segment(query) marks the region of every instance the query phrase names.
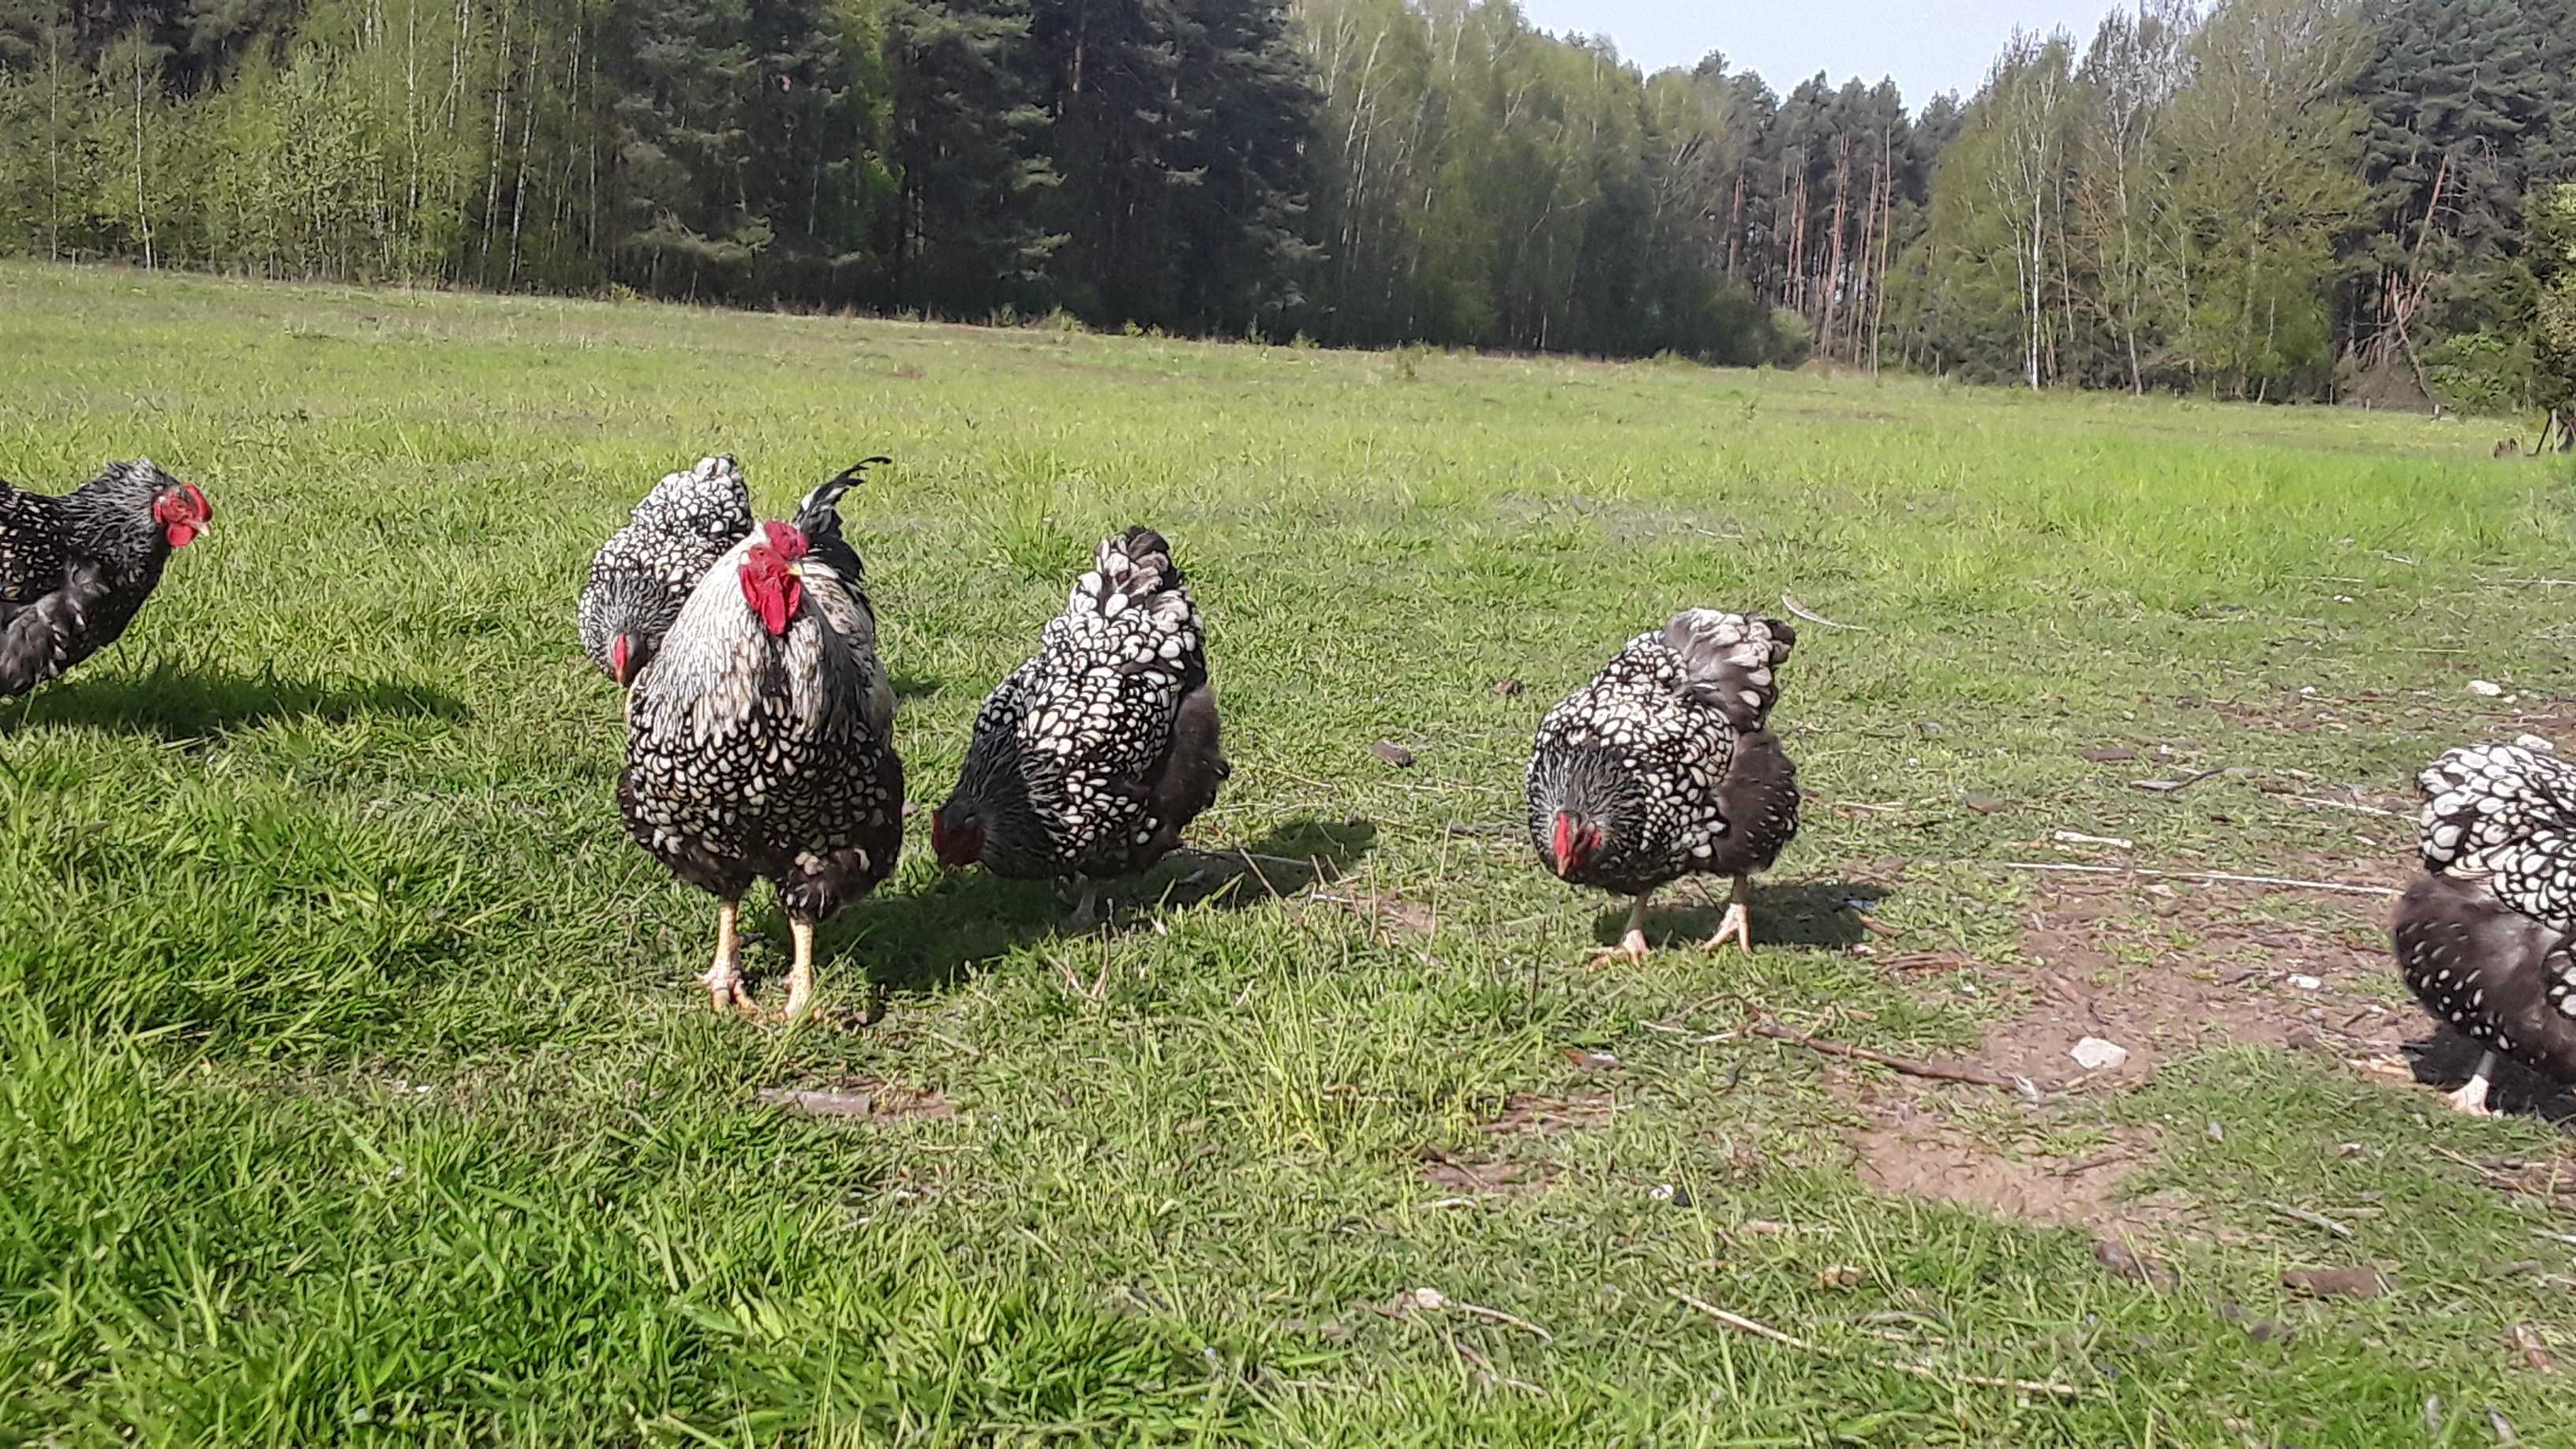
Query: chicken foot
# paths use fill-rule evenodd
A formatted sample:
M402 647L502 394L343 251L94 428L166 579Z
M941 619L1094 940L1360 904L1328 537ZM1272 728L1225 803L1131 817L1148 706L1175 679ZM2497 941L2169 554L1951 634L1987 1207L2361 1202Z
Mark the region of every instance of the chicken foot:
M1751 951L1749 936L1749 878L1738 874L1734 879L1730 902L1713 936L1701 945L1702 952L1715 953L1731 939L1742 953L1749 955Z
M2492 1116L2494 1111L2486 1105L2490 1084L2490 1075L2496 1063L2498 1054L2490 1049L2482 1053L2469 1081L2452 1093L2445 1094L2445 1100L2453 1110L2469 1116Z
M739 900L727 899L719 902L717 943L713 963L701 980L709 991L714 1009L720 1013L737 1008L750 1010L752 1002L741 976L741 945L738 930Z
M1642 927L1643 918L1653 892L1649 890L1638 895L1626 920L1621 941L1616 947L1597 947L1591 952L1593 964L1597 965L1614 958L1624 959L1633 964L1642 964L1650 953Z

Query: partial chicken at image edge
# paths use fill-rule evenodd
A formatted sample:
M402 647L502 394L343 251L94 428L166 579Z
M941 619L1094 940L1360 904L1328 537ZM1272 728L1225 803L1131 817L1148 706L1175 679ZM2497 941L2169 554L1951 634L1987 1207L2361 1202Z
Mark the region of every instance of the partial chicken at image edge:
M2576 767L2533 742L2477 746L2447 752L2418 776L2425 803L2418 824L2418 851L2427 873L2402 894L2391 930L2395 954L2407 986L2432 1016L2475 1041L2481 1054L2469 1082L2445 1098L2453 1109L2469 1115L2487 1115L2490 1078L2499 1057L2511 1058L2561 1083L2576 1082Z
M631 836L677 876L718 899L717 944L703 983L718 1011L753 1005L741 976L740 901L755 879L774 883L795 944L783 1016L801 1018L813 1004L815 927L874 890L894 870L902 845L903 772L890 734L895 696L877 649L876 620L860 557L843 535L837 504L880 457L856 464L811 492L791 521L762 523L724 552L690 592L629 697L627 762L618 786L619 809Z
M933 847L942 865L955 870L976 864L1007 878L1085 881L1075 919L1088 924L1096 880L1134 876L1173 851L1189 824L1212 804L1232 768L1223 754L1202 618L1163 534L1141 526L1102 540L1060 614L1044 626L1038 652L991 692L978 714L956 788L932 816Z
M1750 952L1749 877L1770 866L1797 831L1799 798L1794 766L1766 724L1779 692L1776 672L1796 642L1793 628L1773 618L1691 608L1675 615L1662 629L1637 635L1593 679L1555 705L1539 724L1526 777L1529 832L1542 863L1563 880L1634 898L1619 944L1596 952L1596 957L1646 958L1643 917L1654 892L1690 874L1715 874L1733 878L1726 917L1703 949L1712 951L1729 941Z
M98 477L65 496L30 493L0 479L0 699L23 695L117 641L156 589L170 555L209 531L212 508L202 492L144 458L106 465Z

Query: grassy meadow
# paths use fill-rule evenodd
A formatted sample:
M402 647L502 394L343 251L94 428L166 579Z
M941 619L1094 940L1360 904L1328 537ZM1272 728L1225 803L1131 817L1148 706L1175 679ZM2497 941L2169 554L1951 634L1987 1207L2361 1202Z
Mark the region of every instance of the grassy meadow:
M204 487L217 514L119 647L0 713L0 1443L1037 1443L2270 1446L2569 1443L2576 1420L2552 1354L2576 1353L2576 1159L2543 1112L2456 1119L2400 1049L2432 1036L2385 961L2383 886L2404 879L2413 771L2450 743L2529 730L2576 747L2568 674L2576 524L2561 463L2490 460L2494 425L1665 366L1309 350L554 301L381 293L0 266L0 475L50 492L141 453ZM1025 654L1100 534L1136 521L1165 530L1203 605L1236 774L1194 839L1095 931L1072 930L1048 890L938 871L920 818L898 876L826 930L822 1017L792 1031L714 1017L699 989L714 911L626 841L615 813L619 702L578 652L570 612L589 554L658 475L714 450L737 453L771 513L859 455L895 456L843 510L876 586L914 802L943 799L982 693ZM1718 897L1680 889L1648 921L1676 949L1595 967L1623 905L1549 879L1520 833L1520 770L1536 717L1630 637L1687 603L1779 610L1783 594L1847 629L1803 625L1778 718L1809 793L1805 833L1754 895L1754 957L1700 955ZM1901 1057L1983 1065L2027 1088L1935 1081L1755 1033L1760 1023ZM786 931L763 892L749 910L756 986L775 999ZM2011 868L2009 862L2280 876L2349 890ZM2126 1065L2088 1074L2067 1053L2086 1034L2131 1048ZM776 1099L803 1090L865 1110L821 1116Z

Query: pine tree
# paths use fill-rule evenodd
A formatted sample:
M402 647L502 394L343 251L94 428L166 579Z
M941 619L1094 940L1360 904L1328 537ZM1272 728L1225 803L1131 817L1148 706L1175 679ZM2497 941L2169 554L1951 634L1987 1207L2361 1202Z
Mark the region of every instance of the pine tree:
M683 295L736 293L775 234L746 191L752 142L747 122L758 70L751 49L747 0L621 0L607 25L607 71L616 98L610 113L614 274L647 290Z
M977 319L1007 303L1027 303L1042 297L1047 259L1064 240L1039 228L1036 203L1059 180L1045 149L1048 114L1033 103L1027 0L894 0L887 21L887 67L893 88L895 162L900 181L893 235L885 245L892 295L903 305Z

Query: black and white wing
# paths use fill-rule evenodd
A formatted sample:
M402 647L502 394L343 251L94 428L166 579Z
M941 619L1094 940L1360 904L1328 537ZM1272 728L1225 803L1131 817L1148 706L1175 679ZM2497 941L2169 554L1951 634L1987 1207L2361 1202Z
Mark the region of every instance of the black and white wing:
M1184 698L1207 682L1203 623L1161 534L1137 527L1097 545L1094 566L1075 583L1064 611L1044 629L1040 651L989 702L977 729L1013 727L1030 801L1047 824L1059 857L1068 867L1113 873L1152 842L1164 823L1154 817L1154 786L1173 739L1174 723Z
M2426 867L2434 873L2483 880L2500 903L2557 931L2576 930L2576 767L2548 752L2517 745L2471 746L2446 753L2418 776L2425 802L2419 821L2419 851Z
M671 537L696 539L721 551L750 532L755 523L743 473L731 454L703 458L691 469L666 475L632 511L631 522L646 531Z
M65 539L67 524L60 499L45 495L25 492L0 479L0 607L28 604L62 586L66 557Z

